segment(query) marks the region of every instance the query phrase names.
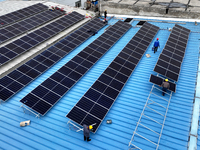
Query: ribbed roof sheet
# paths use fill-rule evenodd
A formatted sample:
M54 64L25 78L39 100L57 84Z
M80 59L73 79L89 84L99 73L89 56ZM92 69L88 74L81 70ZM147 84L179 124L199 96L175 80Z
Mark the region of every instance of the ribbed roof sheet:
M140 28L131 28L91 69L44 117L39 119L28 112L24 113L22 108L20 108L21 103L18 101L21 99L72 58L85 47L103 33L106 27L99 31L98 34L88 40L38 78L17 94L5 103L0 106L0 149L46 149L96 149L128 149L128 144L131 139L134 130L148 96L151 89L152 85L149 81L150 74L156 74L153 71L154 67L161 52L165 45L170 33L166 28L171 28L175 25L170 23L149 22L161 28L156 36L154 40L159 37L161 46L155 55L152 50L153 42L151 44L145 54L150 54L151 58L148 58L144 55L129 79L127 83L107 115L96 133L97 134L91 134L92 141L88 142L83 141L83 132L75 132L72 127L70 131L67 124L69 120L65 116L90 87ZM193 31L190 35L184 59L181 67L180 77L177 86L177 92L173 93L160 143L159 149L165 150L168 149L177 149L186 150L188 142L192 113L198 63L199 53L199 40L200 34L198 33L200 29L200 25L196 26L192 23L187 23L185 24L181 25ZM148 150L153 149L152 144L137 137L136 141L139 147L142 146ZM31 125L24 127L20 127L19 123L26 120L31 120ZM159 128L147 120L144 120L144 123L153 129L158 130ZM142 130L146 137L155 136L155 142L158 138L152 133L145 130ZM107 119L112 119L112 124L106 124ZM117 19L111 19L109 23L115 23ZM136 25L139 21L133 21L132 26ZM163 120L159 115L156 119Z

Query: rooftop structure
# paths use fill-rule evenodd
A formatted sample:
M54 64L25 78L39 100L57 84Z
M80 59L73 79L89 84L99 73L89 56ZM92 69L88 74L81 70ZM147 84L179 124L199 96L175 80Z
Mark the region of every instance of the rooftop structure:
M194 19L198 19L200 18L200 14L199 10L200 4L198 0L178 0L174 1L168 0L165 1L161 0L145 0L147 1L141 0L102 0L101 3L101 12L105 9L109 10L110 15L111 14L128 15L150 16L170 18L177 18Z
M157 149L153 143L158 143L158 149L163 150L178 149L182 150L193 149L200 149L198 134L199 106L199 63L200 25L199 20L191 19L176 19L172 18L154 17L136 16L131 13L113 16L112 13L111 5L105 6L102 1L102 10L107 8L108 12L108 24L98 29L100 30L90 37L70 52L63 56L39 76L10 98L5 102L1 101L0 108L0 149L73 149L131 149L130 141L133 140L133 144L144 150ZM66 116L85 94L113 61L121 52L142 27L141 21L145 21L152 26L159 28L140 60L113 104L99 126L95 134L91 133L91 142L84 141L83 135L82 131L77 132L77 127L67 124L69 120ZM59 99L52 109L48 111L45 115L38 118L31 112L21 108L22 103L19 102L35 89L57 72L65 65L87 47L93 44L114 26L116 22L126 21L123 25L128 24L129 30L123 32L124 35L120 38L107 51L82 77L70 90ZM181 66L178 81L168 80L176 84L176 91L171 93L170 101L169 105L161 100L155 101L156 97L151 99L167 108L167 113L164 120L163 116L148 109L143 113L159 122L164 123L163 128L148 118L142 118L140 123L152 130L149 130L142 126L137 128L138 121L140 121L141 114L151 92L162 98L161 92L161 88L153 83L149 82L151 74L158 76L154 69L161 54L175 25L178 25L190 30L187 44ZM36 56L44 53L46 49L51 49L59 41L63 41L75 31L87 24L93 18L94 13L77 8L61 5L67 13L74 11L87 17L51 38L45 41L5 64L0 67L0 78L4 77ZM6 1L0 2L3 6L0 11L0 16L32 5L37 3L41 3L48 6L56 6L56 3L39 1L15 2ZM14 42L19 39L63 17L59 17L35 29L14 38L0 45L0 48ZM157 38L159 38L160 46L155 54L152 50L153 45ZM152 104L150 107L162 114L165 114L165 109ZM31 120L30 125L24 127L20 127L20 122ZM136 135L132 138L134 130L138 128L137 133L144 137ZM162 131L160 137L154 133ZM135 5L141 3L141 1L135 1ZM125 4L125 0L117 2ZM163 98L169 98L167 95ZM192 1L188 4L192 5ZM2 94L0 89L0 96Z

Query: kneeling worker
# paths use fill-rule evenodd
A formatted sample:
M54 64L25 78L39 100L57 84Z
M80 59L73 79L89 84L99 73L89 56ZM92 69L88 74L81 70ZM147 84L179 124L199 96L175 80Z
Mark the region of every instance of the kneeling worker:
M84 124L83 126L84 140L85 142L87 138L87 141L91 141L91 139L89 139L90 134L90 130L94 129L93 128L93 126L91 125L88 126Z

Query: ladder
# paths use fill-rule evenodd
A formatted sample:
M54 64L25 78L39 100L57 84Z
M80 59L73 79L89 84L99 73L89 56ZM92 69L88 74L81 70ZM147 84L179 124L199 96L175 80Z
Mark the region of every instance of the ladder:
M162 96L161 94L162 90L160 87L155 84L153 84L153 85L150 92L146 102L144 106L143 110L138 121L134 131L130 142L129 143L129 149L136 149L143 150L135 144L137 144L138 143L134 141L134 138L136 135L145 140L153 144L156 149L157 150L158 150L159 145L166 118L168 110L168 109L172 95L172 91L164 92L166 96ZM158 138L157 142L151 140L147 138L140 134L141 129L140 131L137 130L141 127L142 127L154 133ZM153 122L159 126L160 126L160 132L158 132L143 124L142 121L145 118L150 120ZM151 112L163 117L163 121L161 122L157 121L155 117L153 116L150 117L148 113ZM162 109L164 109L165 114L160 113L159 111L152 108L153 105ZM161 104L164 103L165 103L165 105ZM159 91L159 95L157 94ZM167 97L169 98L164 98Z

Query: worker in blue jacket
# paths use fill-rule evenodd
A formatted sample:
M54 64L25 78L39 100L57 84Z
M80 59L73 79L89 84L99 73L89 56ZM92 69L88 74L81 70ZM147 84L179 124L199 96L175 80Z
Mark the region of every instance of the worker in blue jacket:
M84 140L85 142L87 138L87 141L91 141L90 137L89 139L90 135L90 130L94 129L93 128L93 126L91 125L88 126L84 124L83 126Z
M160 47L159 40L158 42L159 38L157 38L157 39L154 43L154 53L157 52L158 47Z

